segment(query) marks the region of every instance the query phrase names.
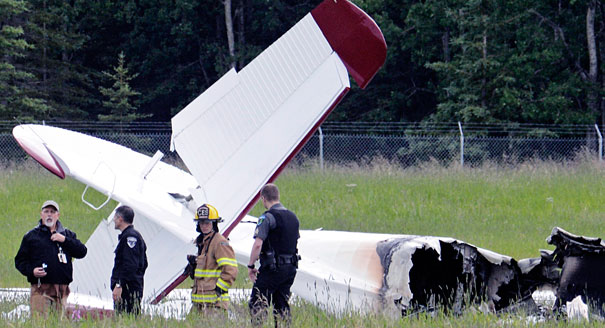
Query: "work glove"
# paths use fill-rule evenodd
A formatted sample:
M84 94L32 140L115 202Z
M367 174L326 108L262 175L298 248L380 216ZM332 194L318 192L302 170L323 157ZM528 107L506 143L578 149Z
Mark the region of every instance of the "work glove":
M219 297L224 294L228 293L228 291L226 291L217 286L215 287L215 291L218 297Z
M189 264L192 264L190 265L194 267L196 266L197 256L189 254L187 256L187 260Z
M188 263L184 270L183 275L186 275L193 279L194 279L196 264L196 258L198 258L194 255L187 255L187 259Z

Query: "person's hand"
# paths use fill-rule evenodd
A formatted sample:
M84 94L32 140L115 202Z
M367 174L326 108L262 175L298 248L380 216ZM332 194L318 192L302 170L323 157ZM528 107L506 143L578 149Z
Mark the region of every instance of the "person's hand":
M188 263L184 270L183 275L189 276L191 279L195 279L195 269L197 265L196 261L197 257L194 255L187 255L187 259Z
M43 277L47 275L47 272L41 267L35 267L33 271L33 275L38 278L39 278Z
M51 240L52 241L62 243L65 241L65 236L59 233L53 233L50 238Z
M224 294L228 293L228 291L226 291L217 286L215 288L215 292L217 295L219 297Z
M255 269L248 268L248 275L250 280L254 283L256 281L258 272L258 269L254 268Z
M196 266L197 256L195 255L189 254L188 253L187 258L188 263L189 263L194 267Z
M122 291L122 287L117 287L117 286L113 288L112 296L114 301L117 302L121 301L122 297L121 299Z

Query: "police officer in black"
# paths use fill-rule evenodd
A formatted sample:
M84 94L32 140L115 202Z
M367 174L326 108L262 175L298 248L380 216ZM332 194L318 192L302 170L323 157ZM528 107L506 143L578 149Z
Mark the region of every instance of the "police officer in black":
M276 185L270 183L261 188L261 201L267 210L259 219L254 235L255 240L251 252L248 268L249 277L254 283L249 305L253 325L260 326L266 319L268 304L273 303L276 327L283 323L288 327L291 321L291 315L288 301L291 294L290 289L294 281L298 264L297 243L299 236L299 220L293 212L285 208L280 202L279 191ZM260 258L260 269L255 269L255 263Z
M114 219L115 229L120 230L119 241L115 251L115 258L111 278L111 286L114 303L114 308L117 314L127 313L136 315L140 314L140 306L143 293L144 281L144 274L148 265L146 254L146 245L140 233L134 229L133 223L134 217L134 211L129 206L120 206L115 211Z

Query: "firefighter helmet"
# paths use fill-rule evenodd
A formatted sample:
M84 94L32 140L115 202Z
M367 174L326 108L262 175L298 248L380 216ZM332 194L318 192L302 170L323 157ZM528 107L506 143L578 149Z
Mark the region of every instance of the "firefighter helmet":
M203 221L208 220L211 222L222 222L222 218L219 216L218 212L214 206L208 204L204 204L197 208L195 216L195 220L198 221Z

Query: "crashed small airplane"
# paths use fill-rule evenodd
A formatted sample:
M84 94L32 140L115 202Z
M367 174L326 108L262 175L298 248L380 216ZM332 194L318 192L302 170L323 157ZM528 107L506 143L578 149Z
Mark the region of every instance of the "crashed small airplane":
M17 125L12 134L23 149L49 171L61 178L69 176L86 184L81 200L96 210L112 199L132 207L136 214L136 226L147 241L149 264L145 279L144 304L156 304L187 277L183 273L187 255L195 252L194 240L197 234L192 227L193 210L200 204L210 203L217 207L225 220L220 226L221 232L228 237L240 264L247 265L256 218L246 215L258 200L260 187L275 179L350 89L349 75L364 89L386 60L386 43L376 23L365 13L348 1L325 0L238 73L233 68L172 119L172 145L192 174L161 161L161 151L150 157L113 143L72 131L44 125ZM450 238L353 232L302 230L298 248L302 259L292 290L294 294L328 311L386 311L405 314L412 311L440 306L455 312L462 310L471 294L471 301L486 300L492 310L499 311L530 297L533 290L546 283L557 284L558 276L552 276L552 254L520 261ZM107 315L113 308L109 283L117 234L110 222L114 213L100 223L87 242L88 256L74 263L74 280L69 301L72 311L90 311ZM103 204L91 204L86 197L88 188L94 188L108 197Z

